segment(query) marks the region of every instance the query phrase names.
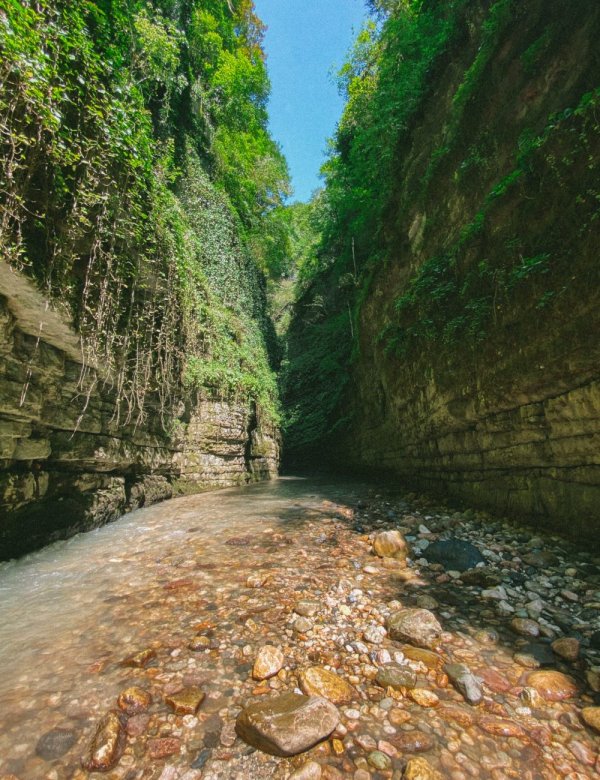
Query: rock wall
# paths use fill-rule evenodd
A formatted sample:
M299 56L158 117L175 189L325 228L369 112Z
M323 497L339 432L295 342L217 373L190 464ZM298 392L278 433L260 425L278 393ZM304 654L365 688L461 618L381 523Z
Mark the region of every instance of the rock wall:
M115 398L110 379L91 366L84 366L78 337L57 313L53 312L31 283L0 260L0 560L16 556L54 540L101 525L130 510L179 494L274 477L277 473L279 453L278 432L260 419L255 409L239 403L187 396L181 398L179 418L175 420L162 420L158 407L138 426L115 419Z
M597 544L600 522L600 316L597 189L600 136L597 110L581 110L597 85L600 8L585 1L575 18L572 3L535 1L521 6L498 33L488 60L479 70L477 83L472 67L481 50L481 31L488 4L473 4L462 38L440 67L408 138L403 144L394 202L390 208L387 227L387 262L377 266L360 315L360 353L352 369L351 386L339 416L351 420L346 433L337 438L331 456L339 463L391 474L406 484L550 526ZM429 266L457 292L448 294L433 277L419 276L426 263L446 256L451 274L441 264ZM398 301L409 289L415 320L400 320ZM461 115L457 110L457 96L466 83L472 93ZM433 290L418 301L419 290L409 284L419 278ZM405 351L396 351L386 333L405 337Z

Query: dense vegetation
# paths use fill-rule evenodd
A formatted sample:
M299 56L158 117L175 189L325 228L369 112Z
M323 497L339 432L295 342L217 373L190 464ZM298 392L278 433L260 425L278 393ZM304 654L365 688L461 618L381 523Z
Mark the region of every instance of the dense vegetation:
M277 416L276 389L270 356L274 334L265 312L264 271L280 262L280 236L285 227L282 203L289 187L285 161L266 129L269 84L261 44L262 26L248 0L1 0L0 5L0 241L7 262L29 274L72 319L82 336L87 363L102 367L117 388L117 416L124 420L143 420L150 395L160 397L163 412L168 412L183 383L207 393L256 400L269 415ZM91 393L94 373L82 378L82 388Z
M570 30L564 23L565 7L561 2L522 4L514 0L499 0L483 5L460 0L373 0L373 20L361 32L339 79L347 103L324 168L325 187L312 207L321 240L311 243L311 261L305 260L289 334L283 377L288 449L297 454L309 452L348 422L342 398L361 349L385 349L388 359L406 365L427 362L426 355L463 350L466 355L502 327L503 320L515 306L550 313L569 285L574 261L563 236L590 232L599 213L594 149L599 136L598 107L600 96L591 66L573 87L569 102L546 114L536 114L535 101L543 89L544 68ZM361 342L363 308L376 276L402 278L391 312L379 312L378 344ZM519 117L493 106L494 92L507 77L533 106L529 122L521 104ZM541 192L560 193L572 187L568 210L558 206L552 228L539 230L537 207ZM446 199L435 209L440 187L463 208L458 227L443 223ZM522 221L509 213L510 198L523 199ZM594 18L594 4L583 0L581 18ZM479 120L485 111L499 123L491 126ZM499 63L510 45L512 59ZM502 245L497 244L501 225Z

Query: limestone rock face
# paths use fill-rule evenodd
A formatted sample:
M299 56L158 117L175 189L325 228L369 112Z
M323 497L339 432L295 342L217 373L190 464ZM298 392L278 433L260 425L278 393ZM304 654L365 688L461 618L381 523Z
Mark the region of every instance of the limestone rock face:
M330 701L335 704L347 704L354 700L357 696L357 690L350 684L333 672L318 666L314 666L303 670L299 674L299 685L305 694L310 695L320 696Z
M428 610L422 609L403 609L392 614L387 620L387 629L391 638L398 641L411 643L417 646L430 649L436 646L443 630L435 615Z
M180 494L268 479L277 475L279 455L279 433L248 403L198 399L181 395L181 419L172 420L174 433L167 434L161 420L158 399L150 396L148 417L138 426L115 419L114 382L104 375L102 367L86 367L90 392L81 387L82 357L78 337L69 324L45 305L46 301L31 282L0 260L0 560L20 555L45 544L102 525L131 510ZM28 376L30 365L36 369Z
M279 696L265 700L254 702L241 712L236 721L236 732L246 743L267 753L278 756L291 756L305 751L329 736L339 723L339 714L336 707L330 702L320 697L302 695L294 693L286 693Z

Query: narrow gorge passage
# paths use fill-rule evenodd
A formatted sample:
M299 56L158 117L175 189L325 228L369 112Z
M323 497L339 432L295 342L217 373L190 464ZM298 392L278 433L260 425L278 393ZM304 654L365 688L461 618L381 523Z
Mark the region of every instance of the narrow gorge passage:
M59 780L89 777L174 779L245 778L340 778L438 777L461 778L591 778L598 775L598 745L581 714L593 721L599 683L599 635L588 619L600 602L598 559L556 536L540 538L535 532L468 511L456 513L389 487L313 478L286 478L258 485L181 498L131 513L112 524L0 566L0 777ZM338 702L340 721L334 732L308 752L290 759L271 756L236 737L235 719L245 705L298 687ZM443 553L447 567L481 565L460 576L420 557L435 540L458 539L464 543ZM265 645L281 648L280 671L268 680L253 680L253 665ZM92 742L112 769L104 775L84 771ZM372 547L389 555L400 530L411 548L408 560L375 555ZM120 737L111 744L107 730L94 738L98 723L115 711ZM411 626L400 627L397 618L403 608L419 610ZM433 614L440 620L442 634L432 633Z

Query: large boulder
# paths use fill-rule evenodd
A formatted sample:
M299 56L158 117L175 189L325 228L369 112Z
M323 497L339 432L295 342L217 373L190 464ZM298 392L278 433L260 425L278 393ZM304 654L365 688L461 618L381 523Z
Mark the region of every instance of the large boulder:
M236 723L236 733L248 744L269 754L286 757L302 753L328 737L338 725L340 717L337 709L332 703L321 697L303 695L291 692L252 703L239 714Z
M474 568L480 563L485 563L485 559L480 552L475 546L468 542L454 538L446 540L438 541L431 543L421 554L431 563L441 564L446 570L463 572Z
M390 636L393 640L410 643L417 646L431 649L437 645L443 631L442 627L433 613L425 609L403 609L391 614L387 621L387 629Z

